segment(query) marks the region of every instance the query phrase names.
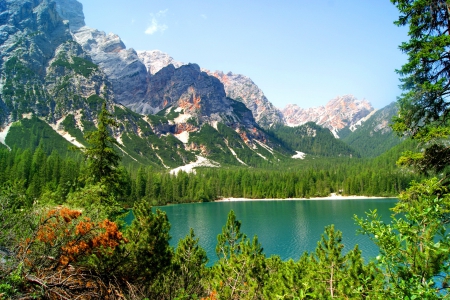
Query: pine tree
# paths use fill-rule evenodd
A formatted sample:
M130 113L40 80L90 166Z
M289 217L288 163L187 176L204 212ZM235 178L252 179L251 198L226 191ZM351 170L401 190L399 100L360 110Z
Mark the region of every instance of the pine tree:
M120 192L119 185L119 173L117 169L120 161L120 157L116 152L113 145L117 145L117 141L112 137L109 131L109 127L117 127L117 123L111 117L112 115L106 110L106 102L103 102L102 107L98 116L97 131L88 132L85 137L89 145L84 151L84 155L88 162L86 176L86 182L89 184L101 184L107 187L107 191L115 193Z
M399 48L409 56L408 62L397 71L401 75L402 87L404 91L398 102L400 110L393 126L394 130L401 134L409 135L413 138L425 143L425 151L415 154L411 152L406 154L400 163L413 165L423 172L431 170L440 172L450 165L450 148L446 140L450 135L450 104L449 100L450 92L450 2L443 0L391 0L397 7L401 15L395 24L399 26L409 26L409 41L403 43Z

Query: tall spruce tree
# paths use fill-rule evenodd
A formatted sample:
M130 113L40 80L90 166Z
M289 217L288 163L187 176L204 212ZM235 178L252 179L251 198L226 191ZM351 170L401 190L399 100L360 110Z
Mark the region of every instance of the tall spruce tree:
M433 171L440 172L450 165L450 148L448 142L448 138L450 134L450 19L450 2L445 0L390 0L400 11L400 18L394 23L399 26L408 26L410 40L401 44L400 49L408 55L408 62L397 71L401 76L402 88L404 92L398 100L399 110L399 116L395 118L393 128L400 134L409 135L413 138L425 143L425 151L418 153L407 153L400 163L413 165L423 172Z
M86 176L86 182L89 184L101 184L105 186L108 192L118 192L119 178L118 166L120 161L120 157L116 152L113 145L117 145L117 141L112 137L109 131L109 127L117 127L117 124L115 120L111 118L111 115L106 108L106 102L103 102L98 118L97 130L85 134L85 138L90 146L84 150L84 155L88 162Z

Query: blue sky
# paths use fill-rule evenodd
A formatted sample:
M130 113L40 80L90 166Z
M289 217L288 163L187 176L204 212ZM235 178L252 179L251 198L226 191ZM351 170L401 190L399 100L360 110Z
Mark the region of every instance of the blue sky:
M397 19L398 11L388 0L284 0L278 1L192 0L188 1L162 0L77 0L83 4L86 24L90 27L118 34L129 48L140 50L160 49L179 61L197 63L202 67L212 70L230 71L248 76L262 89L266 96L275 106L282 108L290 102L305 108L323 105L336 96L352 94L358 98L370 101L375 108L380 108L396 100L400 93L398 76L395 72L408 58L397 49L401 42L407 40L407 29L397 27L392 23Z

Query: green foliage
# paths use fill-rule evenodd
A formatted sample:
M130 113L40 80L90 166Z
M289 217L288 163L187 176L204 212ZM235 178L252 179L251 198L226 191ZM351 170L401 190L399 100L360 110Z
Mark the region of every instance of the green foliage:
M173 255L173 251L169 245L170 236L169 234L170 226L166 214L158 209L154 214L150 205L146 202L140 202L135 205L133 211L135 218L125 234L128 241L125 247L126 253L125 261L119 267L122 276L144 283L151 283L162 273L169 267Z
M99 183L107 187L107 191L113 192L120 195L119 176L117 169L120 158L113 146L117 144L117 142L110 134L108 128L117 126L115 121L111 118L111 114L106 109L106 102L104 102L98 117L97 131L89 132L84 136L90 146L84 150L84 155L88 162L85 179L88 184L95 184Z
M172 263L172 276L169 277L169 281L168 283L175 292L177 298L196 298L205 294L205 288L208 274L207 273L206 264L208 260L205 250L199 246L199 239L195 237L192 227L189 234L183 239L179 241L176 250Z
M103 99L99 96L95 94L94 94L90 96L86 99L86 101L92 111L98 111L101 106L104 102L104 99Z
M380 249L380 254L377 258L378 264L385 274L386 286L386 295L395 298L412 299L419 297L423 299L437 299L436 290L445 290L448 286L450 239L446 227L450 210L450 196L445 186L435 178L431 178L418 183L413 182L410 188L401 194L399 203L393 209L397 216L393 216L391 224L386 224L381 221L376 211L369 212L366 219L356 219L361 228L363 233L368 234Z
M19 292L21 288L23 288L25 279L22 276L22 274L23 264L19 264L16 269L9 274L4 278L3 279L1 284L0 282L0 297L5 297L12 298L20 294ZM0 277L1 280L3 278L1 277Z
M401 44L400 49L409 56L408 61L398 72L401 76L402 86L404 92L398 101L399 109L399 116L394 119L393 129L402 135L409 135L413 138L425 143L426 148L423 154L423 158L413 160L413 165L417 167L422 171L434 171L438 173L444 171L449 164L450 150L447 139L450 135L450 103L448 99L450 92L448 81L450 74L450 57L447 52L450 46L448 5L445 1L435 0L430 1L390 0L397 7L401 15L396 23L399 26L408 26L410 40Z
M310 269L306 276L308 283L316 283L310 286L305 292L309 293L313 298L330 299L334 298L351 299L360 299L360 297L366 297L378 289L382 289L382 283L377 278L377 272L364 264L361 256L361 252L357 246L346 254L343 254L342 233L335 230L333 225L326 227L321 239L318 243L315 252L307 260Z
M92 73L97 71L98 70L98 66L92 62L86 59L80 57L74 56L70 57L72 58L68 58L64 55L60 55L54 62L53 60L52 66L55 67L63 67L67 69L73 70L76 73L88 78L92 75Z
M218 242L216 248L216 253L220 259L213 268L214 277L211 283L210 289L216 291L220 298L231 299L247 299L260 298L263 292L265 264L265 256L256 235L251 242L247 239L246 235L240 232L241 223L237 220L233 211L230 211L226 224L217 238Z
M55 150L62 156L70 155L69 147L72 145L56 132L46 123L35 116L30 119L23 119L17 122L12 125L4 142L11 148L15 147L25 149L35 150L40 144L44 151L48 154Z

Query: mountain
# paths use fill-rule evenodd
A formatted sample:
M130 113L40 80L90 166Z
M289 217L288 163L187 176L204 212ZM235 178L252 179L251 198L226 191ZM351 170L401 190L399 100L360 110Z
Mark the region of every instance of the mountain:
M265 128L269 128L275 124L283 123L283 117L281 113L266 97L263 92L249 77L239 74L235 74L231 72L225 73L218 71L213 72L209 70L202 68L202 71L206 72L209 75L216 77L224 86L226 96L246 104L244 105L251 110L256 122L261 126ZM152 50L150 51L138 51L138 56L145 65L149 73L153 75L160 71L163 68L171 64L176 68L178 68L185 64L175 60L169 55L158 50Z
M359 100L351 95L343 95L335 98L329 101L326 105L313 108L304 109L294 104L287 105L282 111L286 125L293 127L301 125L309 122L313 122L323 127L330 129L330 130L337 139L344 133L350 129L351 131L360 122L371 113L375 110L367 100Z
M251 110L256 121L261 127L269 128L274 125L283 123L283 117L281 113L266 97L263 92L249 77L239 74L233 74L232 72L224 73L220 71L211 72L207 70L207 73L219 79L223 83L227 96L243 103Z
M374 157L378 156L402 142L402 139L393 132L390 126L392 118L398 113L398 109L396 103L392 103L387 106L370 114L366 120L360 124L357 124L352 132L341 139L351 147L359 152L363 157Z
M42 0L9 0L0 4L0 53L1 57L0 74L0 129L3 142L11 148L15 146L36 147L41 143L58 143L58 149L67 149L67 144L84 145L83 134L87 131L95 130L98 112L103 101L120 126L112 132L119 144L118 149L126 162L173 168L197 161L199 156L225 164L238 165L258 165L275 162L293 154L260 128L245 105L226 96L223 84L215 77L204 72L195 64L183 65L178 68L168 65L155 74L148 73L146 66L133 49L127 49L117 35L105 33L85 26L80 3L74 0L60 0L53 2ZM144 114L135 113L129 108L140 109ZM51 131L62 137L57 139ZM33 136L32 141L27 141L27 137Z

